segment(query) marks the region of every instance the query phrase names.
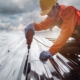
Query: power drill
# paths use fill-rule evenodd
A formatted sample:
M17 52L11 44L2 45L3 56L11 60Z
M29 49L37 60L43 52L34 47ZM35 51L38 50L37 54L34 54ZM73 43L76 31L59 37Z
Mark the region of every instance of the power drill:
M27 38L26 36L27 42L25 43L29 46L27 46L28 50L27 58L26 59L24 69L23 73L26 74L26 78L27 78L26 70L28 69L28 63L29 51L30 47L33 37L33 31L31 30L29 30L27 34ZM28 79L26 79L26 80L27 80Z
M27 34L27 40L28 50L28 54L29 52L30 47L33 37L33 31L31 30L29 30Z

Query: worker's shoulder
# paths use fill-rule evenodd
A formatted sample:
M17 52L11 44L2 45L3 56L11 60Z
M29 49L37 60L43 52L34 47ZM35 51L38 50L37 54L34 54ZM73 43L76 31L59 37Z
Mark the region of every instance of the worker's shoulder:
M62 4L60 6L65 8L69 8L76 9L74 6Z
M73 6L66 6L64 11L75 11L77 9Z
M62 13L63 16L70 14L76 13L75 12L76 8L73 6L66 6Z
M67 12L70 13L68 12L73 12L77 9L73 6L70 6L62 4L60 5L60 9L62 13L62 14Z

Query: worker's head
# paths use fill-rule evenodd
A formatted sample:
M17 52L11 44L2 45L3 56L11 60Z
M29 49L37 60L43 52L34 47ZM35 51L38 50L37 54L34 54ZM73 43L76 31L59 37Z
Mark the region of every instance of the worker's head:
M58 5L57 0L40 0L41 13L42 17L43 15L47 15L51 18L53 18L55 15L56 17L56 15L59 11L59 3Z

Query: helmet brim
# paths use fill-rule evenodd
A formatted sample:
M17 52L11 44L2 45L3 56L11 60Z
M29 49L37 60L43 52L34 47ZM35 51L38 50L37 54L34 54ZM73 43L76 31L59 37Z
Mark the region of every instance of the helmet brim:
M40 16L41 15L42 16L46 15L51 11L52 7L48 9L43 11L41 10Z
M45 10L41 10L40 16L41 15L42 16L46 15L50 12L52 8L57 2L57 0L55 0L55 1L49 8Z

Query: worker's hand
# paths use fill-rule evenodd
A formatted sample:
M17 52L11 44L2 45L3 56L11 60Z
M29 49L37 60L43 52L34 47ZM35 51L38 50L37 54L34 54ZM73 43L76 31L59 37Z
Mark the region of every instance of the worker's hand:
M24 30L25 30L25 36L27 40L27 34L29 30L32 30L33 32L33 36L35 33L35 31L33 23L31 23L27 26L26 27Z
M48 51L43 51L42 53L41 51L40 58L41 61L46 61L50 58L53 58L51 53Z

